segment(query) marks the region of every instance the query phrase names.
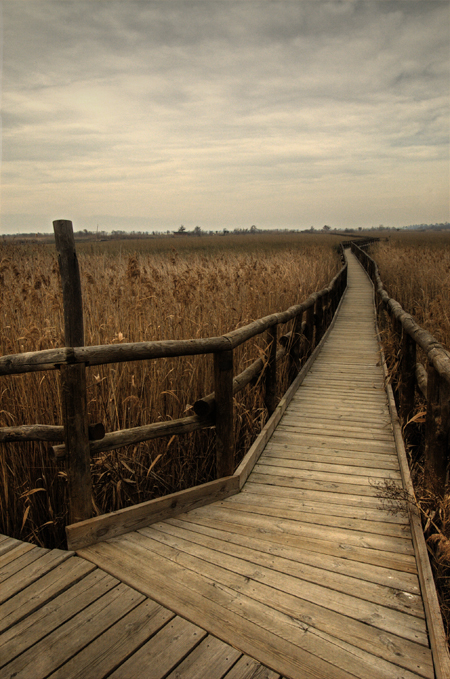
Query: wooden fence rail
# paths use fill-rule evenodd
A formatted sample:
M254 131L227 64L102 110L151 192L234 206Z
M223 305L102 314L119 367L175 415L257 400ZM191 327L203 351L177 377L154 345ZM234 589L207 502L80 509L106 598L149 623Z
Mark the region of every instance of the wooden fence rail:
M293 380L331 322L347 284L347 266L343 256L343 266L327 287L313 294L304 302L281 312L269 315L219 337L196 339L130 343L117 345L84 346L81 286L72 225L67 219L53 222L63 290L66 347L0 357L0 376L48 370L60 370L64 426L32 424L0 429L0 442L41 441L54 441L53 451L58 459L65 458L68 478L69 520L72 524L91 518L91 494L90 455L164 436L178 435L214 426L216 431L216 478L229 476L234 472L233 397L259 375L264 378L265 402L269 415L276 409L277 365L286 356L289 360L289 376ZM172 421L155 423L119 431L105 433L103 424L88 424L86 404L86 366L202 354L214 354L214 392L197 401L194 407L195 415ZM239 375L234 375L234 350L249 339L266 332L267 357L258 359ZM278 338L278 326L293 321L292 330Z
M411 315L404 311L400 304L388 295L381 280L376 262L360 247L352 243L352 250L364 267L374 284L377 297L377 311L380 328L386 327L387 318L391 317L393 329L401 341L400 376L398 390L398 396L400 415L404 425L413 414L416 386L427 400L427 410L425 428L425 472L427 485L438 495L443 495L448 478L450 427L450 353L427 331L418 325ZM426 367L416 360L417 345L423 350L427 359Z

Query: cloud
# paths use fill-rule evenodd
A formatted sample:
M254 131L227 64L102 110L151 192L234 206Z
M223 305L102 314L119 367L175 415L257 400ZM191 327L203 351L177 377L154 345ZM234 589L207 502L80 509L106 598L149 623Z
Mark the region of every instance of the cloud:
M155 214L161 220L181 222L201 214L213 224L227 219L227 201L254 210L253 223L260 217L275 226L283 201L291 201L290 220L317 213L319 191L333 197L345 190L346 209L334 207L335 220L347 218L357 192L368 189L366 219L380 208L380 195L370 196L370 186L377 177L377 190L389 197L392 177L403 176L405 188L423 172L437 182L438 194L429 205L430 220L420 214L415 221L446 219L443 200L448 149L448 3L370 1L180 2L73 0L20 3L4 0L3 143L3 199L7 214L42 212L65 205L83 219L91 219L93 214L108 214L112 203L117 216ZM399 186L398 202L410 206L402 222L407 223L415 208L408 189L406 202ZM228 218L239 221L238 209L233 207ZM423 210L426 201L417 199L417 210ZM243 221L250 210L242 207ZM416 194L424 190L419 179ZM333 222L324 215L319 222Z

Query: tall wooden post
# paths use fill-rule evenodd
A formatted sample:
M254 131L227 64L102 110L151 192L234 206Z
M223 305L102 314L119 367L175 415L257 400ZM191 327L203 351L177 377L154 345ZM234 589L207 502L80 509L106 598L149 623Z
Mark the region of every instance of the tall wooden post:
M416 360L416 343L407 332L403 329L401 360L401 368L400 391L399 397L400 405L400 412L404 426L413 413L415 397L415 384L416 380L415 376Z
M90 454L87 409L85 364L61 365L62 400L67 458L68 491L69 501L69 522L74 523L91 518L92 496L92 482L90 470ZM53 225L60 269L63 294L65 330L65 344L69 347L84 346L84 333L80 273L74 240L72 222L67 220L55 220Z
M425 427L425 480L428 487L439 496L443 498L447 477L447 469L449 454L450 414L450 386L446 380L440 377L433 365L429 362L428 369L427 392L427 411Z
M277 401L276 395L277 387L277 370L276 361L278 326L274 325L267 330L267 339L269 347L269 354L265 378L265 403L269 416L269 418L276 409Z
M233 398L233 350L227 350L214 354L214 365L215 399L216 404L215 411L216 443L216 473L218 478L232 475L234 472L234 454L235 450L234 437Z

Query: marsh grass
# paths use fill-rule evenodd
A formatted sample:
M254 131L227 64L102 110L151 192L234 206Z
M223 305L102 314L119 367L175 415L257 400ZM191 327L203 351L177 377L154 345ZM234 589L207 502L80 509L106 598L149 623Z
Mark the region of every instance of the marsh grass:
M340 268L335 239L325 236L257 236L163 239L137 242L83 243L78 248L82 282L86 345L217 336L306 299L312 292L326 285ZM86 370L89 423L103 422L107 432L186 416L197 399L213 391L212 356L195 356L92 367ZM182 436L160 439L96 455L91 461L94 486L93 505L98 513L108 512L214 479L214 430L206 430ZM56 254L53 246L0 244L0 351L2 355L64 346L62 295ZM65 465L54 461L48 443L2 444L0 502L1 532L50 547L63 545L67 510ZM58 372L42 372L1 378L0 426L27 424L62 424ZM262 389L247 389L235 397L236 465L249 447L266 420ZM235 351L235 373L241 372L265 350L265 337L259 337ZM287 386L286 369L280 373L279 397Z

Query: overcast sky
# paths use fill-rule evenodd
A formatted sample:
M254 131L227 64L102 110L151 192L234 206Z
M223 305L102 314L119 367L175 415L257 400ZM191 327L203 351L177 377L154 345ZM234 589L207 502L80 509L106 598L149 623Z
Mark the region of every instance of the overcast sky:
M72 219L75 229L175 230L179 227L213 229L258 228L363 227L449 221L449 1L432 0L331 0L258 1L254 0L140 0L3 0L2 165L2 233L52 230L52 219Z

